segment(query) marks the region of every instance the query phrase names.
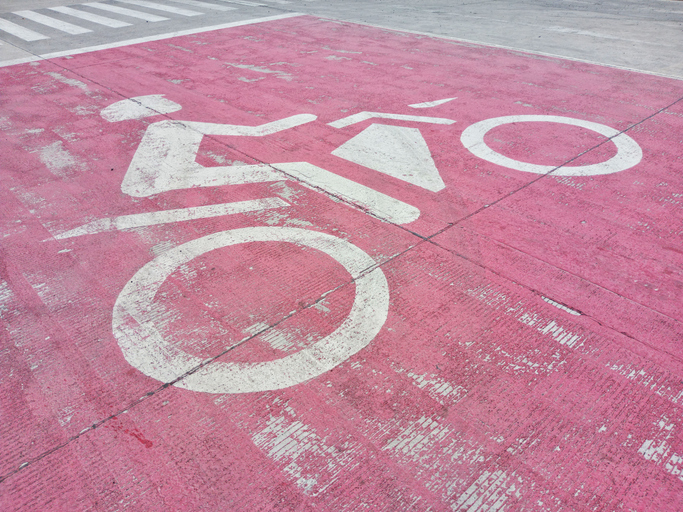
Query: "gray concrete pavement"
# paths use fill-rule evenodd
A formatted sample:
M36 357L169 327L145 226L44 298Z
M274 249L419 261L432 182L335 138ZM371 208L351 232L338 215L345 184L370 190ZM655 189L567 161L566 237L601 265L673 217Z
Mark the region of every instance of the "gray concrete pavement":
M594 2L575 0L450 1L438 0L393 2L384 0L369 2L358 0L265 0L257 2L228 2L224 0L203 0L204 7L193 6L182 2L159 2L167 6L193 10L202 15L187 16L138 5L116 2L102 3L168 18L158 22L151 22L64 0L10 0L0 4L0 18L45 35L46 39L27 41L0 30L0 62L8 60L196 28L289 12L297 12L398 29L430 33L488 44L520 49L683 78L683 2L672 0L621 1L609 0ZM128 22L129 26L121 28L106 27L48 10L65 4L82 11ZM87 28L92 32L76 35L65 33L14 13L29 10ZM229 10L216 10L224 7L234 7ZM215 5L213 10L205 5Z

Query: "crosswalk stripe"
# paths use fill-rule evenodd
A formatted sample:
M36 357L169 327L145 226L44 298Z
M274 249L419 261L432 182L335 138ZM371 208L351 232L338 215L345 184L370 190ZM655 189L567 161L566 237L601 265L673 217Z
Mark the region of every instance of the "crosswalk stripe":
M257 3L244 0L218 0L223 2L232 3L249 6L265 6L265 4Z
M49 37L34 31L25 28L2 18L0 18L0 30L4 31L25 41L35 41L40 40L49 39Z
M168 20L167 18L134 10L96 2L82 4L87 6L111 12L152 22L156 22Z
M52 7L47 9L57 12L68 15L98 24L114 28L118 28L128 26L132 24L87 12L78 10L68 7Z
M236 7L226 6L215 4L210 4L205 2L194 0L170 0L170 1L200 8L210 9L222 11L225 11L237 9Z
M119 2L134 5L151 9L164 11L185 16L195 16L203 14L203 13L180 8L178 7L169 6L147 1L141 0L116 0Z
M14 14L30 20L70 34L75 35L92 32L92 30L75 25L28 10L24 10L20 11L15 11Z

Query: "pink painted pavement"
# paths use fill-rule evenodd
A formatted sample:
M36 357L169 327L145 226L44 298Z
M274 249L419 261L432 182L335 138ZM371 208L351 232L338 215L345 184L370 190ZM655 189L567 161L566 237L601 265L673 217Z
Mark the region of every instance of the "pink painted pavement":
M683 82L627 71L309 17L298 17L83 54L0 69L0 326L0 510L236 510L675 511L683 509L683 149ZM479 134L480 144L517 163L551 166L550 176L496 164L466 147L466 128L502 116L555 116L504 123ZM194 151L187 141L207 124L254 127L302 115L292 126L259 135L206 134ZM423 140L436 173L408 177L400 170L419 153ZM162 94L169 111L140 113L140 104L116 102ZM139 113L107 120L102 111L116 103ZM608 136L557 118L592 122L614 131ZM364 112L392 115L359 117L346 126L330 124ZM217 214L215 207L237 202L244 210ZM577 176L590 164L596 173ZM622 161L624 169L602 173ZM241 171L248 179L230 182Z

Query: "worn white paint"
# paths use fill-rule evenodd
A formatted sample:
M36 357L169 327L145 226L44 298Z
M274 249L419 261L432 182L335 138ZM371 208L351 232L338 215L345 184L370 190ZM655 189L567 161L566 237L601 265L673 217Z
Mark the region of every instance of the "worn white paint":
M519 302L513 303L509 297L503 293L496 290L490 286L486 285L474 290L468 290L469 294L490 306L498 310L503 310L507 315L511 315L518 321L534 328L542 334L549 336L562 345L565 345L571 348L578 348L584 342L584 337L571 331L567 328L557 323L556 319L548 318Z
M546 174L552 171L554 176L585 176L609 174L619 172L630 168L638 164L642 159L642 151L639 145L629 136L605 125L583 120L560 116L536 115L516 115L487 119L474 124L466 128L461 135L461 142L468 150L478 157L495 164L512 169L539 174ZM611 139L617 148L617 154L605 162L580 166L564 166L560 167L527 163L512 159L494 151L485 143L484 138L487 132L496 127L507 124L522 122L535 122L558 123L581 127L598 133Z
M570 308L549 298L542 296L541 298L546 302L568 313L576 316L580 316L582 314L581 313Z
M68 150L64 148L62 140L59 140L49 145L44 147L39 150L39 157L42 162L52 174L61 178L68 177L71 171L81 171L86 168L85 164L77 160Z
M112 324L114 334L127 361L144 374L162 382L170 382L192 370L198 369L174 385L194 391L213 393L238 393L273 390L295 385L327 372L369 344L381 329L387 317L389 305L388 283L380 267L375 267L375 261L359 248L339 238L324 233L295 228L251 227L216 233L188 242L163 253L140 269L127 284L119 295L114 307ZM162 337L155 326L152 312L155 295L165 280L180 266L207 252L232 245L256 242L284 242L312 248L327 254L343 266L355 280L356 295L348 316L336 330L316 343L281 359L257 363L235 363L218 360L197 369L204 361L179 349Z
M493 471L484 471L479 477L451 506L452 511L465 512L501 512L505 510L505 504L510 497L521 498L520 487L522 479L513 475L509 476L505 471L499 470Z
M399 437L390 440L381 450L387 450L400 452L414 460L419 460L425 451L429 451L435 448L435 445L440 443L449 438L450 433L450 429L431 418L423 416L403 431Z
M158 22L168 20L167 18L135 10L125 8L113 5L96 2L82 4L90 7L122 15L144 20L150 22Z
M320 189L328 193L341 198L358 206L379 218L398 224L406 224L418 220L420 213L419 209L392 197L306 162L295 162L293 163L274 164L271 166L302 181L315 189Z
M157 10L168 12L184 16L195 16L203 14L203 13L172 6L165 5L154 2L151 2L143 0L117 0L118 2L136 6L143 7L148 9Z
M111 218L100 219L54 236L55 239L63 239L109 231L131 229L146 226L186 221L256 211L289 206L287 202L279 197L203 206L128 215Z
M117 102L108 106L101 111L101 116L106 120L110 122L115 122L127 120L138 119L163 114L169 114L181 110L182 106L177 103L165 98L163 94L156 94L154 95L138 96L123 100Z
M418 388L425 391L435 400L444 405L451 405L457 403L467 395L467 389L459 385L453 384L434 374L419 374L412 371L405 371L406 374L413 379ZM405 372L403 370L396 368L401 373Z
M113 28L119 28L132 25L129 23L106 17L64 6L59 6L57 7L48 7L49 10L81 19L97 24Z
M444 118L419 116L398 114L371 112L364 111L341 119L333 122L328 123L328 125L337 128L342 128L374 118L388 119L405 121L420 122L435 124L450 125L455 123L456 121Z
M458 98L454 97L452 98L447 98L439 100L432 101L421 103L412 104L407 106L413 108L429 108L441 105L456 99Z
M69 78L59 73L55 72L49 72L46 74L65 84L71 86L76 87L87 93L90 91L87 84L79 80L73 78Z
M412 128L377 124L373 124L332 152L336 156L383 173L434 192L444 189L445 185L435 165L426 142L417 128Z
M323 493L334 482L341 471L347 472L359 466L358 452L363 449L355 443L346 441L342 445L344 449L340 450L340 446L326 442L325 438L317 433L313 427L300 420L292 406L280 406L280 399L276 398L272 403L275 408L282 407L282 411L269 416L264 426L251 434L254 444L282 469L306 495L314 496Z
M662 417L657 424L657 432L653 439L649 439L644 442L637 452L645 458L645 459L663 467L665 471L683 481L683 453L676 453L672 451L670 441L674 433L675 424L666 417Z
M85 28L35 12L27 10L13 12L17 15L32 21L72 35L84 34L85 33L92 32L92 30Z

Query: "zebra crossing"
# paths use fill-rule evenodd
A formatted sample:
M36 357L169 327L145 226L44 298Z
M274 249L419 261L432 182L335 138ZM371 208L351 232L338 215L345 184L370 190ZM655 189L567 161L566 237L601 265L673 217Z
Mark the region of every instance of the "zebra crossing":
M87 2L65 6L49 7L37 10L21 10L5 14L11 14L10 19L0 16L0 38L6 35L13 36L23 41L31 42L50 39L54 33L69 36L87 34L103 28L112 29L130 27L138 23L154 23L166 21L176 18L186 18L207 15L213 12L224 12L238 9L242 6L257 7L272 7L291 3L290 0L262 0L266 3L243 0L167 0L163 3L147 0L115 0L111 2Z

